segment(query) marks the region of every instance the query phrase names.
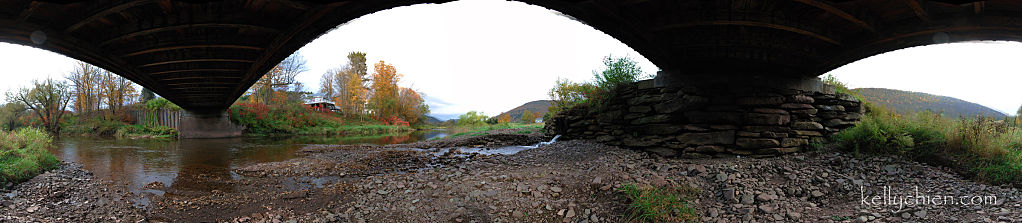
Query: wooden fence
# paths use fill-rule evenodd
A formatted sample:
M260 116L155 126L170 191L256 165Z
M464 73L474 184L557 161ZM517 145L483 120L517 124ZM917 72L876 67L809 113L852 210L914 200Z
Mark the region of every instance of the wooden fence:
M140 109L142 110L137 110L131 111L132 118L135 120L136 124L149 125L154 126L156 125L169 127L177 129L180 121L181 111L165 109L158 110L154 110L156 111Z

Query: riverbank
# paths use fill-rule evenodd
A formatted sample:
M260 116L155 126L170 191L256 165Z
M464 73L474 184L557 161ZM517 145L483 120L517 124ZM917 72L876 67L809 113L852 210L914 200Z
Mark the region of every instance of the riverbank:
M133 125L125 122L114 120L108 120L100 118L80 119L76 117L62 123L61 135L80 136L89 136L112 137L123 139L138 139L143 138L172 139L177 138L178 134L177 130L173 128L162 126Z
M46 148L52 142L52 138L44 131L34 128L22 128L21 130L8 132L0 131L0 189L7 188L16 183L30 179L38 174L57 167L59 162L55 156L47 152Z
M146 201L146 209L122 210L119 202L100 203L100 207L131 214L141 210L149 221L297 222L623 222L630 218L634 201L621 191L625 185L635 185L639 188L686 188L684 207L690 208L695 217L704 222L774 221L797 222L901 222L1011 221L1022 218L1022 192L1014 188L992 186L968 180L948 169L926 165L891 156L858 157L824 146L818 150L778 157L753 159L742 157L691 159L667 159L645 153L582 140L561 141L508 155L487 155L463 153L516 145L532 145L550 139L538 133L521 134L515 129L503 129L481 135L386 146L354 145L308 145L298 151L299 158L240 166L233 174L193 174L194 179L178 179L172 186L153 181L137 198ZM34 204L40 208L67 204L58 199L45 199L39 203L19 194L50 194L40 184L47 181L46 174L18 186L16 198L0 197L1 211L15 217L11 221L38 219L51 216L28 211ZM979 204L918 205L899 207L883 203L863 203L860 198L881 195L885 189L897 194L918 193L928 196L981 197ZM92 193L68 194L73 199L92 200L108 197L137 195L118 191L119 185L107 185L111 194ZM995 200L983 201L984 196L994 196ZM202 192L201 187L217 188ZM91 191L104 191L97 188L85 188Z
M408 132L416 130L405 123L401 125L385 123L369 118L352 118L342 116L336 113L315 111L303 106L293 107L270 106L254 103L243 103L231 106L229 110L230 118L234 122L245 126L244 134L252 136L307 135L346 135L350 136L363 135L378 135Z

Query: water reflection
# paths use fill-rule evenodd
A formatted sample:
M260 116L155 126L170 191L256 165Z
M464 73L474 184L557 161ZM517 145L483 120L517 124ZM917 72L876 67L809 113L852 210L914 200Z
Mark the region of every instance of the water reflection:
M244 166L257 163L287 160L295 157L295 151L307 144L392 144L413 142L436 137L443 137L446 133L435 131L421 131L407 134L349 137L312 137L260 138L247 137L222 139L193 139L171 140L142 139L136 140L122 140L103 138L66 137L58 139L56 145L51 152L66 161L81 163L84 168L94 173L98 178L126 186L131 192L149 192L159 194L184 194L217 190L228 192L235 190L230 180L242 178L231 170ZM146 184L167 186L166 190L147 189Z

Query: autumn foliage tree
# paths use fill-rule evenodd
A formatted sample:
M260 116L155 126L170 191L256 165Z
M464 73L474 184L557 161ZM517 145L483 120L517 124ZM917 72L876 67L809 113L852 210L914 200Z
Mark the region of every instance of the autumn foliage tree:
M501 124L508 123L511 121L510 116L509 114L505 113L506 114L499 115L497 119L497 123Z
M348 63L341 67L328 70L321 78L320 92L326 98L334 102L343 113L348 116L362 116L365 108L368 89L365 85L367 80L365 58L366 53L358 52L352 52L348 54Z
M106 108L110 115L119 111L123 107L132 102L134 98L138 96L137 91L134 84L128 79L97 67L83 62L78 62L75 67L65 78L69 81L70 93L72 96L72 106L80 115L87 116L96 115L101 109Z
M397 102L398 106L398 111L400 118L401 118L409 123L415 124L421 121L421 117L429 112L429 106L424 103L424 101L418 92L410 88L400 88L399 94Z
M23 105L34 113L38 117L43 128L49 132L55 134L60 132L60 121L65 112L64 112L72 98L72 91L68 89L67 84L63 82L50 79L32 81L32 88L22 88L16 91L7 93L7 98L12 101Z
M384 119L398 116L398 105L397 101L399 94L399 88L397 84L402 75L398 74L395 67L381 60L373 66L375 72L372 76L372 81L371 88L372 94L369 100L369 108L373 111L374 117Z
M536 115L532 112L528 110L525 110L520 118L522 123L529 124L535 123Z
M268 105L284 103L293 99L287 92L294 92L293 87L296 83L296 76L300 73L308 70L305 59L300 53L296 52L282 61L261 77L250 89L251 99Z

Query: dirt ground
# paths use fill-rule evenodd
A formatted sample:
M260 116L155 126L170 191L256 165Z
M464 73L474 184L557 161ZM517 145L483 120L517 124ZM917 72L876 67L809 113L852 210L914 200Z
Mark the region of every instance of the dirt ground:
M514 145L530 145L550 139L538 134L517 134L511 129L482 136L385 146L310 145L300 151L301 157L285 161L250 165L234 171L239 177L212 176L195 182L221 182L233 189L206 193L184 192L154 182L147 189L166 192L163 196L152 193L134 194L118 190L116 185L98 181L76 164L68 164L14 187L11 193L0 197L0 222L311 222L624 222L628 201L616 188L625 183L671 186L682 185L697 189L697 196L690 199L702 222L1022 222L1022 194L1017 189L987 185L967 180L945 169L889 157L857 157L829 149L769 158L732 157L691 159L662 158L655 155L581 140L566 140L509 155L464 154L450 148L500 147ZM899 207L885 203L863 203L873 196L883 195L886 187L896 195L917 191L921 195L958 197L993 196L997 200L978 204L930 204Z

